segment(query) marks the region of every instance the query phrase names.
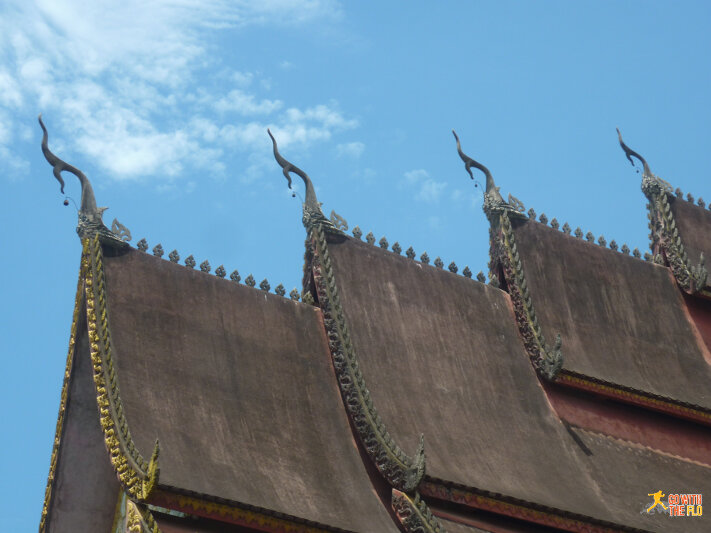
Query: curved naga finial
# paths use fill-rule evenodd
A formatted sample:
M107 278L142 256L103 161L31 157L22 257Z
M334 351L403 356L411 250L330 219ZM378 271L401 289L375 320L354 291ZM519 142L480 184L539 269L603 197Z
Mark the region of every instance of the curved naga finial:
M643 165L642 191L649 200L648 207L650 214L651 243L655 256L662 252L674 276L681 287L690 294L694 294L702 290L707 286L708 276L703 253L700 256L700 263L694 266L690 262L676 224L675 216L670 206L669 197L673 190L669 183L653 174L644 158L627 146L623 141L619 129L617 129L619 142L628 159L634 165L632 157L637 158Z
M488 168L474 160L462 152L460 141L454 129L452 132L455 138L457 146L457 150L460 157L465 164L465 169L469 174L471 179L475 181L471 168L473 167L483 172L486 178L486 192L488 193L497 190L492 176Z
M619 128L615 128L618 134L618 138L620 145L624 151L627 158L634 167L634 162L632 158L633 157L637 158L641 162L643 166L643 172L645 176L652 176L649 166L644 158L639 154L635 151L629 148L624 142L621 135Z
M462 152L459 138L453 129L452 132L456 141L458 154L465 164L465 168L472 180L476 181L471 170L472 167L481 171L485 174L486 180L486 188L484 196L484 203L483 207L487 217L496 212L500 212L504 211L509 212L516 217L524 217L521 214L524 208L521 201L509 194L508 198L508 202L504 201L494 181L490 171L484 166Z
M80 211L86 215L93 214L97 214L101 222L101 215L106 208L97 208L92 186L88 179L82 171L58 158L56 155L51 152L48 146L48 132L43 122L41 114L38 117L39 123L43 131L43 137L41 147L43 154L48 162L53 168L53 174L60 184L60 189L63 195L65 183L61 175L61 171L67 171L77 176L81 184L82 191Z
M38 120L43 132L41 147L44 157L53 168L53 174L60 184L60 189L63 195L65 184L60 172L66 171L72 173L79 179L82 191L79 212L79 222L77 230L81 238L97 232L104 238L115 243L125 244L126 237L121 237L114 234L103 224L102 217L106 207L97 207L96 201L91 183L82 171L64 161L51 152L48 146L48 133L40 113ZM130 232L114 219L114 226L121 226L130 240Z
M638 153L627 146L623 140L619 128L615 128L618 134L618 139L621 147L624 151L627 158L634 167L633 157L639 160L643 166L643 172L642 187L643 191L646 195L655 194L662 191L671 192L672 188L670 184L652 173L648 164L644 158Z
M283 173L288 182L289 189L292 189L291 172L301 177L305 185L305 200L303 206L303 219L304 225L308 228L314 223L318 222L324 225L329 229L340 233L333 225L323 214L316 196L313 185L308 175L302 170L287 160L279 153L277 143L269 128L267 131L273 143L273 152L275 159L283 170Z

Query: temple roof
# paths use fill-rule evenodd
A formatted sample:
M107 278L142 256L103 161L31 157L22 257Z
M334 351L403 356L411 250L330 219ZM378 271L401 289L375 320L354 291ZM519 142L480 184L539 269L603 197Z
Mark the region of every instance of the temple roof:
M385 251L350 238L342 243L329 245L345 316L352 330L353 341L369 390L390 432L407 449L414 449L421 432L426 435L428 466L426 475L553 507L557 505L583 514L593 493L567 474L575 468L579 450L548 405L518 338L514 319L504 291ZM513 439L514 431L526 439ZM541 450L551 451L541 456Z
M669 531L669 525L628 510L638 506L639 469L644 469L657 484L682 487L690 485L711 490L709 469L606 437L574 429L566 429L549 405L516 331L516 322L507 296L503 291L428 265L424 265L352 239L329 243L335 279L363 373L374 401L393 437L408 449L414 446L420 433L426 434L428 466L426 475L434 481L468 486L536 507L545 507L603 522L614 522L642 529Z
M576 239L525 217L516 198L503 199L488 169L459 151L469 173L475 167L487 175L484 209L491 223L492 285L413 259L414 255L345 236L341 219L324 217L309 175L282 157L272 136L275 157L290 185L292 172L303 179L307 191L303 219L307 235L302 303L270 292L266 280L261 290L225 278L224 267L211 277L207 261L198 272L191 255L184 266L163 259L160 244L148 256L145 241L131 249L121 225L104 226L87 177L49 152L46 131L42 147L60 182L63 169L78 175L85 193L78 225L83 247L71 339L41 531L106 529L148 532L197 531L478 533L484 531L709 531L704 519L673 521L663 513L648 513L650 492L711 494L711 466L606 433L620 418L605 422L601 430L568 422L551 406L556 387L587 388L602 397L641 406L654 414L643 422L668 439L669 416L688 441L706 445L711 414L709 355L694 320L710 324L709 309L697 309L693 321L680 287L694 295L706 272L673 260L684 255L668 238L675 231L666 194L656 197L652 220L660 229L669 268ZM709 220L693 206L675 207L688 224L692 253L697 242L699 259L707 241L698 227ZM645 165L645 177L657 192L667 190ZM601 414L581 401L567 409L591 409L589 420Z
M711 368L705 359L705 348L686 312L684 302L667 268L620 253L576 238L531 220L513 222L514 232L522 266L541 327L548 339L559 333L563 340L563 370L699 408L711 412Z
M691 263L695 265L700 263L702 253L706 258L711 257L711 211L699 205L681 198L669 195L669 201L672 213L676 221L680 236Z
M317 308L192 270L131 249L105 258L106 285L114 351L126 418L138 449L150 450L156 437L162 442L160 485L225 499L349 531L397 531L394 524L375 494L354 444L337 391Z

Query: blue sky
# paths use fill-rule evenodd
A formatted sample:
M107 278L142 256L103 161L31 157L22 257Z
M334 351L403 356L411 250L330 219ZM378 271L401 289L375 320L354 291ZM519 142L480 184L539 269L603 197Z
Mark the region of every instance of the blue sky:
M481 191L473 187L457 155L451 129L457 129L465 152L490 168L505 197L510 192L539 213L645 251L648 245L645 204L639 178L618 146L614 127L620 127L628 144L646 157L653 171L682 190L711 199L707 161L711 146L710 4L706 2L609 1L513 2L339 2L334 0L188 1L177 2L44 0L32 3L12 0L0 5L0 179L7 194L1 217L3 230L3 385L0 398L4 436L0 444L0 498L5 531L35 531L39 520L54 433L80 255L74 207L63 207L59 187L41 153L37 114L42 111L54 152L89 175L107 224L115 217L132 231L134 245L140 238L203 261L287 287L300 286L304 239L299 200L291 197L272 155L267 126L276 134L283 155L310 174L327 215L332 209L364 231L458 265L486 271L489 226L481 210ZM81 193L76 179L68 173L66 193L78 202Z

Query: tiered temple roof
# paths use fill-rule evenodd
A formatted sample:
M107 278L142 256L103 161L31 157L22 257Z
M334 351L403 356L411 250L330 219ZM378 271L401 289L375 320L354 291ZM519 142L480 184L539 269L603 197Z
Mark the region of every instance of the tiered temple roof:
M260 532L379 532L710 531L704 515L675 517L654 504L651 493L678 494L711 494L711 367L705 334L711 327L702 255L710 246L711 214L660 189L650 192L654 261L647 261L588 242L525 216L517 199L503 200L488 169L459 151L468 171L479 168L486 176L485 211L491 223L491 282L487 284L426 263L344 233L339 219L324 217L308 176L273 149L287 179L293 172L305 181L306 259L302 297L238 282L240 277L188 266L127 245L125 229L104 227L86 176L50 153L45 132L44 151L57 176L64 170L77 174L84 188L78 228L83 250L66 373L40 531Z

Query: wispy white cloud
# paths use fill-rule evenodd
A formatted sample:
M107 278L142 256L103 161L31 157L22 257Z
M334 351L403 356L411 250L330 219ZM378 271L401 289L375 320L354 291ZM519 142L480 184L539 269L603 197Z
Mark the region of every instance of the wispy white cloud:
M365 148L364 143L356 141L356 142L343 143L336 146L336 152L338 157L343 157L345 156L353 158L359 158L363 152Z
M225 96L216 101L214 105L215 109L220 112L226 112L230 111L245 115L254 115L269 114L281 108L284 104L279 100L273 100L263 99L258 102L254 95L246 93L241 90L236 89L231 91Z
M438 181L432 178L426 170L422 169L416 169L404 173L405 181L405 185L415 191L415 199L433 203L438 201L447 185L445 182Z
M250 72L244 72L236 71L231 73L230 77L232 82L239 87L244 88L248 87L252 83L254 75Z
M225 66L209 52L214 31L227 28L235 30L251 25L297 25L320 19L336 20L343 15L339 3L334 0L263 0L257 3L244 0L182 0L178 2L109 1L39 0L33 3L12 0L0 6L0 49L5 53L0 60L0 111L5 111L1 134L4 139L1 165L19 167L20 156L13 153L12 142L26 138L26 128L18 128L16 115L44 110L54 148L70 138L71 149L87 154L116 179L173 178L189 167L219 172L225 164L220 160L228 143L238 143L242 146L268 146L265 135L266 126L271 126L284 146L330 140L335 132L355 127L358 123L342 114L334 102L302 108L290 107L276 116L286 106L281 99L260 95L268 81L253 73ZM205 69L215 73L222 83L203 85ZM231 90L219 92L225 83Z

